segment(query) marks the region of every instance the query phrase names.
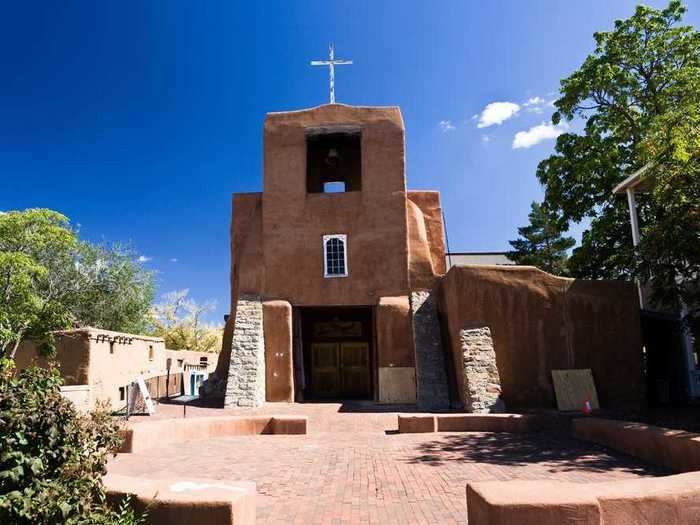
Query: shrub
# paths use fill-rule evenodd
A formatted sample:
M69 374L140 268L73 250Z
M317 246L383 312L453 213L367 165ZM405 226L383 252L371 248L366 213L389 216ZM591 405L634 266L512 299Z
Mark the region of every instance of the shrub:
M104 473L108 456L119 444L118 427L106 411L99 410L85 415L78 413L71 403L60 395L61 377L57 370L31 367L16 374L10 361L0 362L0 524L90 524L139 523L138 518L124 506L117 512L108 509L101 479Z

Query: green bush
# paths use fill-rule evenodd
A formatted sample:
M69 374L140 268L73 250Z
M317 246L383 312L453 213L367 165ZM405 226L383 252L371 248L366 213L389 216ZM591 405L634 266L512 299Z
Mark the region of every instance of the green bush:
M109 509L101 479L104 473L108 456L119 445L118 426L107 412L99 410L86 415L79 414L71 403L60 395L61 377L56 369L28 368L16 374L10 361L5 360L0 366L0 524L133 524L142 522L128 509L128 501L116 512Z

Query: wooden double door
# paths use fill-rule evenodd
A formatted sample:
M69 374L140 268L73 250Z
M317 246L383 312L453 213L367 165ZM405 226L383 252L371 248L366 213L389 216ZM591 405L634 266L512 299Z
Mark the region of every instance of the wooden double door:
M315 394L321 397L362 398L369 397L371 384L369 346L368 342L316 342L311 344L311 360L312 382Z

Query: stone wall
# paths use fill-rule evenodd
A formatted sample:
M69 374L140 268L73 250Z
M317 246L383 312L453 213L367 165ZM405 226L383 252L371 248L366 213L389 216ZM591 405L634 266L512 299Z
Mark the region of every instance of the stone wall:
M446 367L445 354L442 347L442 341L435 297L429 290L411 292L411 308L413 315L413 330L416 359L417 406L423 410L437 410L449 408L448 380Z
M265 359L262 302L259 297L242 295L238 297L232 341L231 353L225 397L225 406L257 407L262 405L265 400Z
M501 392L500 379L496 363L496 356L489 327L478 327L480 328L464 329L460 330L460 341L463 359L465 409L469 412L503 412L506 407L500 397Z

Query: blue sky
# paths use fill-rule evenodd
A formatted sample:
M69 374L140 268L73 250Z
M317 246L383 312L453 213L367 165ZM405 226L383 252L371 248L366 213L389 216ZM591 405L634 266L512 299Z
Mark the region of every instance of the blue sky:
M547 126L559 80L574 70L593 49L593 31L611 29L614 19L631 16L636 2L626 0L455 2L361 1L246 2L136 1L112 2L4 2L0 24L0 210L47 206L67 214L88 240L131 241L159 274L160 292L189 287L194 298L219 302L211 318L219 320L228 309L230 193L261 190L261 130L264 113L309 107L327 102L327 71L310 67L308 61L326 57L328 42L335 41L336 57L354 59L355 65L337 68L337 102L360 105L400 105L407 129L407 172L409 188L441 190L452 251L504 250L526 220L530 202L543 194L534 176L537 162L551 153L557 130ZM692 4L686 22L700 27L700 6ZM646 2L659 8L665 2Z

